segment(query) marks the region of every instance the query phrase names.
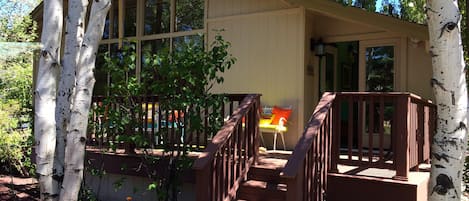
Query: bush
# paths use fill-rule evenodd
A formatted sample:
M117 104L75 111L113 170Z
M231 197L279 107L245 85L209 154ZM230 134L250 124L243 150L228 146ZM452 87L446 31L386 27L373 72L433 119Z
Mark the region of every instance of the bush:
M15 57L0 61L0 161L1 169L10 173L18 173L23 176L27 176L33 172L33 166L30 160L30 156L32 144L32 133L30 127L32 124L32 53L24 53Z
M29 138L30 138L31 133L30 129L26 128L24 129L18 128L19 119L15 117L15 113L17 113L20 109L20 105L14 100L8 100L6 101L0 101L0 163L4 165L2 168L9 173L19 173L23 176L26 176L30 174L31 164L29 157L30 152L29 148L31 145Z

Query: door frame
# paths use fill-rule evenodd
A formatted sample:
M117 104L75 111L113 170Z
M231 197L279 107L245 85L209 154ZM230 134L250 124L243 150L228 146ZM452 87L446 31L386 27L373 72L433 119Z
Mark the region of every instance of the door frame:
M337 91L337 79L338 53L338 49L332 45L325 45L325 52L326 54L330 54L334 57L333 62L334 60L333 69L333 91ZM319 84L320 82L319 89L319 98L324 91L325 93L326 79L326 65L327 61L324 54L323 58L319 58L321 59L319 73Z

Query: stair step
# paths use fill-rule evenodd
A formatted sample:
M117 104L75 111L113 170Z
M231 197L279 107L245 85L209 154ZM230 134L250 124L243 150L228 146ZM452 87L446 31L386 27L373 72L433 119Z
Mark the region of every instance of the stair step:
M248 180L242 184L238 190L237 198L238 200L255 201L285 201L286 197L286 193L287 189L286 184L273 183L269 182L253 180Z
M268 168L261 166L254 166L253 168L252 166L248 173L248 180L252 180L263 181L271 183L286 183L286 181L280 177L280 172L281 174L282 169L274 169Z
M283 169L286 164L288 160L286 159L271 158L265 157L261 157L258 159L258 163L254 166L260 167L274 169Z

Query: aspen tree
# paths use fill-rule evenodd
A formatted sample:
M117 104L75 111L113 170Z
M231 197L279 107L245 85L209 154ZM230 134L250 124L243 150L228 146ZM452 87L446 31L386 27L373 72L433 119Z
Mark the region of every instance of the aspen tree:
M94 68L99 42L102 36L106 17L111 4L111 0L69 0L68 15L65 19L67 23L65 42L62 46L63 1L55 0L44 0L44 11L43 30L41 40L42 47L35 92L35 132L37 171L39 176L41 195L41 200L55 200L66 201L77 200L83 176L87 124L94 84ZM85 26L85 16L89 2L92 3L89 19L89 24ZM63 49L64 58L63 67L60 57Z
M462 189L461 187L467 141L467 116L468 98L466 81L465 76L465 66L463 58L463 51L461 39L460 26L461 14L460 14L457 1L449 0L428 0L426 11L428 18L430 53L432 57L433 75L431 82L434 92L438 116L436 133L433 139L432 150L432 165L429 192L429 199L433 201L442 200L462 200Z

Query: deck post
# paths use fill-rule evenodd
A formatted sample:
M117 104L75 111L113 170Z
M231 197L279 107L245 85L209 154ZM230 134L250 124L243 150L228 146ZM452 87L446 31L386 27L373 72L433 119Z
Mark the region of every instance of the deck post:
M196 178L197 184L195 188L196 192L196 201L204 201L211 200L211 194L214 190L212 184L211 186L210 181L212 181L211 176L211 168L204 168L202 169L196 170Z
M340 140L341 136L340 113L341 100L338 95L337 97L336 95L336 99L333 104L332 127L332 132L331 137L332 135L331 156L331 163L330 172L334 173L338 173L338 163L340 155Z
M288 178L286 182L287 184L286 200L291 201L299 201L303 200L303 192L304 194L303 188L304 188L302 180L304 179L304 171L298 171L298 174L293 178ZM303 165L300 165L300 167L303 167Z
M261 113L261 107L260 96L258 96L257 95L256 102L254 105L255 114L254 129L254 151L253 155L254 153L253 159L254 157L254 164L257 164L258 160L259 153L260 139L260 131L259 124Z
M407 181L409 172L409 131L410 117L409 108L411 104L409 95L399 96L396 102L396 130L398 131L392 133L398 135L394 138L398 142L394 142L395 146L395 158L394 160L395 164L396 174L392 179L398 180Z

